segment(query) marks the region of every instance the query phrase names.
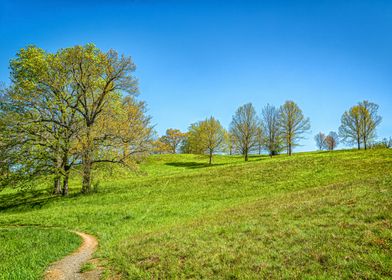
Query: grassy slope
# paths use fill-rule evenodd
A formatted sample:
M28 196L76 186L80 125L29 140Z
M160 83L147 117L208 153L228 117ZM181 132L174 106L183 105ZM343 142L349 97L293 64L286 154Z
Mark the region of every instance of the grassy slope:
M149 278L153 275L164 278L175 276L198 278L254 278L260 276L276 278L306 276L339 278L344 277L364 277L373 278L392 277L392 232L391 227L392 193L392 151L377 150L373 151L342 151L331 153L313 153L299 154L290 158L283 156L271 159L267 157L253 157L249 163L243 163L240 157L217 157L213 168L205 165L206 159L191 155L153 156L142 167L142 175L116 179L105 182L101 179L100 192L87 196L73 195L65 199L53 198L43 192L31 192L24 195L9 192L0 194L0 225L15 224L34 224L63 227L87 231L98 236L100 245L97 255L109 261L108 265L121 272L124 278Z

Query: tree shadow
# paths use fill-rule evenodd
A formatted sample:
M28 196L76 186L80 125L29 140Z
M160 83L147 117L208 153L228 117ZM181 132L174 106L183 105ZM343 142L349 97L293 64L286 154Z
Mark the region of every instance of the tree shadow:
M26 211L30 211L34 209L40 209L49 203L63 198L65 198L57 195L52 195L49 190L42 189L40 190L21 190L13 193L7 194L0 194L0 211L16 211L21 212ZM79 194L70 194L66 197L75 197Z
M167 165L177 167L182 167L190 169L194 169L211 167L223 165L225 164L213 164L209 165L208 163L192 162L169 162L164 164Z

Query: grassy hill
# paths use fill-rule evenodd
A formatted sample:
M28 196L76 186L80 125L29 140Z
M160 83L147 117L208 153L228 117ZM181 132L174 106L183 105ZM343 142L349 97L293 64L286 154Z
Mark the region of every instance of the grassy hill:
M85 196L77 194L77 189L67 198L52 197L46 187L22 192L7 190L0 193L0 247L9 249L0 251L0 279L12 271L18 275L15 279L38 279L49 263L77 247L80 240L68 233L65 229L79 230L94 234L100 242L96 256L102 259L110 274L119 274L125 279L176 278L252 279L259 278L392 278L392 150L371 150L367 151L344 151L297 154L291 157L279 156L271 159L265 156L253 156L247 164L239 156L216 156L213 166L208 166L206 157L191 155L169 155L151 156L141 167L139 173L130 175L117 168L99 173L100 183L97 193ZM2 262L19 254L17 265L13 261ZM9 225L25 225L25 227L9 227ZM56 254L49 252L53 245ZM50 227L45 233L43 227Z

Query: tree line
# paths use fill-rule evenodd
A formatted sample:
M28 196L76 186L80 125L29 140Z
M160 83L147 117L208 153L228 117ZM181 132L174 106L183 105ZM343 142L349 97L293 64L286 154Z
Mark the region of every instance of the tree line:
M341 140L344 143L348 145L355 145L359 151L360 148L366 149L377 146L383 146L387 148L391 147L391 140L384 139L380 143L375 142L376 136L376 128L382 122L382 117L378 115L379 106L376 104L369 101L365 100L352 107L348 110L344 112L341 118L341 124L339 128L339 133L331 132L327 135L321 132L315 135L315 141L319 150L334 150Z
M256 153L261 154L264 150L268 152L270 156L276 155L285 150L290 156L294 148L299 145L300 140L304 138L304 134L310 129L310 120L304 116L302 111L296 103L292 101L286 101L283 105L278 108L268 104L263 108L260 117L257 113L252 103L248 103L238 108L233 116L229 129L227 130L221 125L219 121L212 117L206 119L190 125L188 131L184 133L177 129L168 129L165 135L155 141L155 152L159 153L176 152L203 154L209 155L209 163L210 165L214 154L219 153L240 154L244 156L244 160L248 161L249 154Z
M263 108L259 116L253 105L249 103L239 107L233 116L229 129L223 128L219 121L212 117L206 119L190 125L188 132L182 132L177 129L168 129L165 134L154 142L154 153L174 153L179 152L184 153L207 154L209 158L209 164L211 164L213 155L217 153L240 154L244 156L244 160L248 161L249 154L267 152L271 157L285 151L291 156L294 148L298 146L305 135L310 129L310 120L304 116L303 112L294 101L287 101L278 108L269 104ZM342 114L339 133L332 131L326 135L321 131L313 137L318 149L333 151L341 142L347 145L356 145L358 149L373 147L383 147L388 148L392 147L392 138L383 140L379 142L375 142L377 126L381 123L382 118L378 114L379 105L365 100L352 107Z
M28 184L32 179L53 177L53 194L68 195L70 171L80 172L82 179L82 193L91 193L94 177L94 168L101 163L114 163L132 167L150 153L184 153L207 154L211 165L214 153L241 154L247 162L250 154L260 154L265 151L272 157L285 151L290 156L310 129L310 121L294 101L287 101L279 107L267 104L258 114L251 102L243 105L235 111L228 129L224 128L216 118L210 117L190 125L186 133L176 129L168 129L165 134L157 139L151 121L151 117L147 115L145 102L137 100L138 92L137 80L133 75L136 66L131 59L112 50L105 53L92 44L61 49L51 54L35 46L23 47L10 62L10 85L0 90L0 190L3 186ZM366 149L375 145L376 129L382 120L378 113L378 105L364 100L343 113L339 133L331 132L327 135L321 132L314 137L319 149L334 150L340 142ZM392 140L383 140L378 146L392 146Z

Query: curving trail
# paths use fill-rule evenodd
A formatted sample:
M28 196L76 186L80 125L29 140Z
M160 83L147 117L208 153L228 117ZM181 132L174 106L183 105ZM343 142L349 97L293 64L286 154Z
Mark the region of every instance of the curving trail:
M65 257L59 261L53 264L46 270L44 280L73 280L86 279L90 280L99 279L100 275L100 271L98 269L80 274L80 270L83 264L90 260L97 247L98 243L97 239L93 236L85 233L75 231L73 232L77 234L82 237L83 241L82 245L73 253Z

